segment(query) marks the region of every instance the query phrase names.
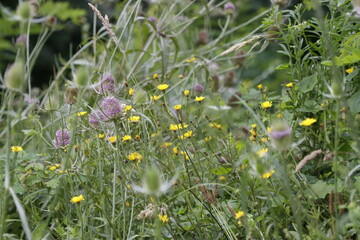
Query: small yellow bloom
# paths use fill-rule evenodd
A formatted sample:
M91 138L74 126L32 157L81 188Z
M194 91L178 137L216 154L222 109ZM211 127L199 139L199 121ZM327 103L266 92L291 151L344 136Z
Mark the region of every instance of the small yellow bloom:
M271 127L267 127L267 132L270 133L272 132L272 128Z
M130 207L132 205L127 201L126 200L125 205L126 207Z
M20 146L12 146L11 149L12 152L19 152L23 151L23 148Z
M183 93L184 96L188 97L190 94L190 90L184 90Z
M136 140L140 140L141 139L140 135L136 135L135 138Z
M105 136L105 134L100 134L99 133L98 138L103 139Z
M126 105L124 109L126 111L130 111L132 108L132 106L130 105Z
M178 152L181 153L179 154L184 156L185 160L189 160L189 157L186 151L182 151Z
M108 138L108 141L111 143L115 143L117 139L117 137L116 136L112 136Z
M220 176L219 179L221 181L225 181L226 179L226 177L224 176Z
M162 91L166 90L169 86L168 84L161 84L157 86L158 89Z
M185 139L186 138L190 138L192 135L192 131L191 130L189 131L185 133L184 134Z
M263 86L264 85L261 84L257 85L257 88L260 90L264 89L263 88Z
M159 214L158 216L161 222L162 220L163 223L168 222L169 222L169 219L167 215L165 214L166 215Z
M88 113L85 111L81 111L83 112L78 112L77 115L78 116L80 117L85 115Z
M349 68L345 70L346 72L346 73L350 74L354 71L354 67L350 67L352 68Z
M195 100L196 102L200 102L204 100L206 98L202 96L199 97L196 97Z
M272 102L268 101L264 101L266 102L261 103L261 108L266 109L266 108L270 108L272 106Z
M140 118L140 116L131 116L133 117L129 117L128 120L133 123L135 123L139 122Z
M134 161L138 160L139 163L143 158L144 157L140 154L136 152L132 152L134 153L130 153L127 157L129 160Z
M54 164L56 165L49 166L49 170L54 171L62 165L59 164Z
M267 179L271 177L275 171L276 170L272 170L270 171L269 171L263 174L262 177L262 178Z
M210 127L214 127L218 129L222 129L222 126L219 124L213 122L209 124Z
M172 143L171 142L166 142L164 143L159 147L164 148L172 146Z
M250 132L252 136L256 136L257 135L255 130L254 129L250 129L249 132Z
M177 77L180 79L184 79L185 77L185 76L181 74Z
M176 124L178 125L174 124L170 124L169 129L170 130L175 131L181 129L187 128L189 126L185 123L181 123L183 124Z
M174 108L172 109L176 110L180 110L182 107L183 106L179 104L172 107Z
M255 141L255 137L257 136L252 135L248 138L252 141Z
M262 143L266 143L268 140L268 138L264 137L260 139Z
M316 119L312 118L308 118L299 123L300 126L310 126L317 121Z
M132 88L131 87L128 91L128 93L131 97L134 93L136 91Z
M204 138L205 142L207 142L211 140L211 136L206 137Z
M159 74L155 73L153 76L153 79L158 79L159 78Z
M186 59L187 64L188 63L191 63L195 61L196 59L197 58L193 57L189 59Z
M238 211L235 215L235 219L239 219L245 215L245 212L243 211Z
M279 113L275 116L278 118L283 118L283 114L281 113Z
M129 135L124 135L122 138L122 142L128 141L132 139L133 138Z
M163 96L159 95L156 95L149 97L154 101L160 100L159 99Z
M288 82L285 86L289 88L292 88L293 87L293 83L291 81L289 84Z
M176 155L178 154L178 150L175 146L172 150L173 150L173 154Z
M252 124L251 126L254 130L257 126L256 124Z
M70 201L72 203L78 203L84 200L84 199L83 195L79 195L79 196L72 197Z
M264 157L267 153L268 151L268 149L266 148L264 149L262 149L256 152L257 156L260 158Z

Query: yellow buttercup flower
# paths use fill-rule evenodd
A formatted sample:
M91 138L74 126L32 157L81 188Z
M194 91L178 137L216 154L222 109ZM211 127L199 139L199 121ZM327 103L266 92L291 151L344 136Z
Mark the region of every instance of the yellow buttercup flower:
M158 89L162 91L166 90L169 86L168 84L161 84L157 86Z
M205 142L206 142L210 141L212 137L210 136L204 138Z
M116 136L112 136L108 138L108 141L111 143L115 143L117 139L117 137Z
M134 93L136 91L132 88L131 87L128 91L128 93L131 97Z
M172 107L174 108L172 109L176 110L180 110L182 107L183 106L179 104Z
M168 216L165 214L166 215L159 214L158 217L160 221L164 223L164 222L168 222L169 220Z
M101 139L103 139L105 136L105 134L100 134L97 136Z
M263 174L262 177L262 178L267 179L271 177L275 172L275 170L270 170L272 171L269 171Z
M263 86L264 85L261 84L257 85L257 88L260 90L264 89L263 88Z
M317 121L316 119L312 118L308 118L299 123L300 126L310 126Z
M183 93L184 96L188 97L190 94L190 90L184 90Z
M185 160L189 160L189 157L186 151L182 151L178 152L181 153L179 154L184 156Z
M350 67L352 68L349 68L345 70L346 72L346 73L350 74L354 71L354 67Z
M257 126L256 124L252 124L251 126L254 130Z
M136 161L136 159L139 163L143 158L144 157L140 154L136 152L132 152L134 153L130 153L127 157L128 159L132 161Z
M169 147L173 144L170 142L166 142L164 143L159 147L164 148Z
M192 135L192 131L191 130L183 134L185 138L190 138Z
M83 112L78 112L77 115L78 116L80 117L85 115L88 113L85 111L81 111Z
M72 197L70 201L72 203L78 203L84 200L84 199L83 195L79 195L79 196Z
M122 142L128 141L132 139L133 138L129 135L124 135L122 138Z
M20 146L12 146L11 149L12 152L19 152L23 151L23 148Z
M160 100L159 99L163 96L159 95L156 95L149 97L154 101Z
M235 219L239 219L245 215L245 212L243 211L238 211L235 215Z
M257 156L260 158L264 157L267 153L268 151L268 149L266 148L264 149L262 149L256 152Z
M175 146L172 150L173 150L173 154L176 155L178 154L178 150Z
M289 88L292 88L293 87L293 83L291 81L289 84L288 82L285 86Z
M133 117L129 117L128 120L133 123L135 123L139 122L140 118L140 116L131 116Z
M187 64L188 63L191 63L195 61L196 59L197 58L193 57L189 59L186 59Z
M153 76L153 79L158 79L159 78L159 74L155 73Z
M268 101L264 101L266 102L261 103L261 108L266 109L266 108L270 108L272 106L272 102Z
M132 106L130 105L126 105L124 109L126 111L130 111L132 108Z
M202 96L199 97L196 97L195 100L196 102L200 102L204 100L206 98Z
M218 129L222 129L222 125L221 125L213 122L209 124L210 127L214 127Z

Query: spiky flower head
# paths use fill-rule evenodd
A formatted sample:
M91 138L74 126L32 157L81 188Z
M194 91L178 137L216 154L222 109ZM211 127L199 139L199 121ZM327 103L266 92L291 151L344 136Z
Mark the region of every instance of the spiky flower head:
M229 2L224 5L224 10L227 15L230 15L234 13L236 9L234 4L231 2Z
M106 118L111 119L113 119L121 115L122 111L121 103L117 98L113 97L107 97L103 99L100 106Z
M104 73L101 78L100 82L96 89L96 90L98 94L115 93L115 80L113 76L109 73Z
M89 117L89 123L91 126L95 128L99 127L101 121L104 121L106 119L103 113L99 110L96 110L92 112Z
M193 88L195 92L197 92L202 93L204 90L204 86L198 83L196 83Z
M55 138L52 142L54 147L57 148L63 147L70 144L70 141L71 135L69 131L65 129L60 129L56 131Z

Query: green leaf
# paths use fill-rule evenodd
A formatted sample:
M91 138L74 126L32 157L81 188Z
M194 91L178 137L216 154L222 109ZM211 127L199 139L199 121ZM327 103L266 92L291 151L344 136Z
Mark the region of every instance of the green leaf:
M279 70L288 69L289 68L289 64L282 64L278 66L274 69Z
M299 90L304 93L306 93L312 90L314 90L313 89L317 83L318 79L317 78L317 74L313 74L313 75L306 77L301 80L299 84Z
M211 172L212 173L216 175L224 175L230 172L231 170L232 172L232 168L220 167L216 168L210 170Z
M72 9L68 2L58 2L46 1L45 3L41 4L41 9L40 7L39 13L45 15L54 15L60 19L62 21L69 19L76 24L81 24L81 18L85 16L86 12L84 9Z
M315 193L317 197L318 198L325 198L326 195L329 194L334 187L321 180L318 180L315 184L311 184L310 186L314 194Z
M59 178L55 178L45 183L46 186L51 188L54 189L58 186L59 182Z
M353 94L349 100L349 104L351 112L354 114L358 113L359 111L360 113L360 91L356 92L354 95Z
M319 104L314 100L306 100L303 105L302 107L298 108L298 111L303 112L311 112L315 113L323 109L319 106Z

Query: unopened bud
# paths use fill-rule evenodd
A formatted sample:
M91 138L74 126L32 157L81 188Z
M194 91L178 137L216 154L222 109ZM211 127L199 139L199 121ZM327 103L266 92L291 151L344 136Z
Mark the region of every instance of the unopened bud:
M29 2L21 2L18 6L16 12L17 15L23 19L29 19L35 15L34 9L33 8Z
M230 2L226 3L224 6L224 10L226 15L230 15L234 13L236 9L234 4Z
M49 17L45 20L44 25L49 28L53 28L57 25L57 21L58 21L56 16L51 16Z
M194 91L197 92L201 93L205 90L204 89L203 85L199 84L200 83L196 83L194 86Z
M57 96L52 95L48 95L45 99L44 107L46 110L53 111L59 109L60 105L60 103Z
M6 87L13 90L21 90L23 85L24 79L24 64L21 60L17 60L16 62L9 67L8 68L6 71L4 78L4 82Z

